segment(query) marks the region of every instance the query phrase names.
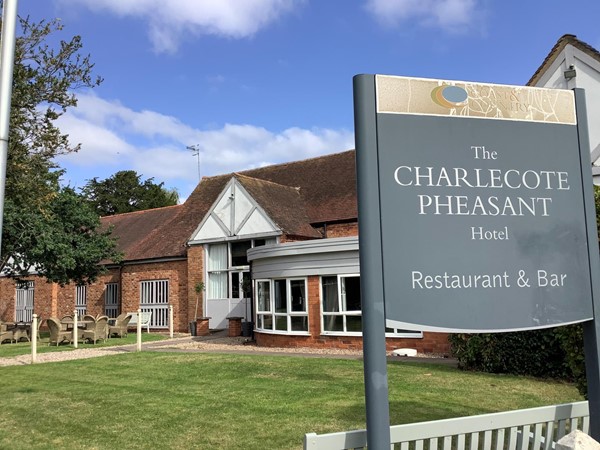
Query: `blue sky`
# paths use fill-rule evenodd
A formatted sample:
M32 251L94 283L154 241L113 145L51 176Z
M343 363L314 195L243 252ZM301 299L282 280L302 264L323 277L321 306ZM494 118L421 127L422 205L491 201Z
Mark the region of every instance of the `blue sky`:
M91 177L105 178L120 170L132 170L178 190L184 200L199 181L198 159L186 146L193 146L200 151L200 175L208 176L347 150L354 147L353 126L352 77L358 73L374 73L519 85L526 84L561 35L569 33L600 50L599 0L339 0L19 0L19 14L34 19L61 18L64 28L59 38L81 35L85 53L91 54L96 73L104 78L103 85L90 91L78 91L79 106L61 118L60 128L83 146L81 152L59 158L58 163L67 170L64 182L79 188Z

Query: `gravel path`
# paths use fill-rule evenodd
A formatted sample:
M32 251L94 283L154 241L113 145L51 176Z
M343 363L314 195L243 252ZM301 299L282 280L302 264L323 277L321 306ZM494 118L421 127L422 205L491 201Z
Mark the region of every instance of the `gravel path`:
M120 346L118 347L107 347L94 349L94 348L77 349L69 351L54 352L38 354L36 363L42 363L91 358L122 353L125 349ZM27 354L9 358L0 358L0 366L24 365L31 364L31 354Z
M362 350L336 349L320 349L299 347L295 348L281 348L259 347L244 337L231 338L225 337L192 338L188 336L177 338L150 342L143 344L143 351L190 352L220 352L280 354L315 356L324 356L344 358L362 358ZM64 351L38 354L36 363L54 362L97 357L119 354L136 350L136 344L131 345L96 348L86 348ZM397 360L414 361L414 360L453 363L451 359L445 358L441 355L425 354L420 354L416 357L406 358L393 358ZM0 366L23 365L31 364L31 354L8 358L0 358Z

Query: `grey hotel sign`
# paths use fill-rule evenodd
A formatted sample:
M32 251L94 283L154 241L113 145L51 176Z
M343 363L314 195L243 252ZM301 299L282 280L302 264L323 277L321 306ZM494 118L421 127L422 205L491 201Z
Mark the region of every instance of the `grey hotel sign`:
M582 169L589 170L589 149L581 151L574 93L570 91L362 74L356 92L356 114L365 120L357 120L357 159L359 178L359 216L362 274L381 282L387 326L436 331L480 332L536 329L593 319L591 278L588 248L588 226L595 221L594 210L586 217ZM372 102L370 114L360 109ZM380 264L382 271L372 270Z

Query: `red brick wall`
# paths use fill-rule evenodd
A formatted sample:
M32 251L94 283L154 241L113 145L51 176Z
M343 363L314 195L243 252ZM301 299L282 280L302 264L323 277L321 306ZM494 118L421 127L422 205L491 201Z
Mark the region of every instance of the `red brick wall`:
M188 309L187 313L190 322L191 321L198 317L204 317L205 313L203 309L203 302L205 291L201 292L200 295L196 294L195 287L198 282L203 282L204 266L204 248L200 245L195 245L188 248L187 257L188 255L187 272L188 286L187 284ZM198 304L197 311L196 310L196 303Z
M43 279L39 277L28 277L27 280L34 281L34 313L40 315L45 318L55 315L56 305L56 285L47 282ZM16 282L13 278L2 277L0 280L0 320L9 321L14 321L16 317Z
M358 222L350 222L348 223L343 223L327 224L326 229L326 238L348 237L353 236L358 236Z
M173 305L174 325L175 331L182 332L188 332L188 274L186 261L173 261L169 262L163 262L129 265L123 267L122 274L121 289L122 312L130 312L137 311L139 307L140 297L140 281L161 280L165 279L169 280L169 303Z
M255 332L255 337L258 346L271 347L298 347L321 348L362 349L362 336L333 336L321 334L320 293L320 281L318 276L309 276L308 283L309 336L285 335ZM386 338L386 350L390 351L397 348L413 348L422 353L433 353L450 354L450 345L448 341L448 335L444 333L424 333L423 338Z

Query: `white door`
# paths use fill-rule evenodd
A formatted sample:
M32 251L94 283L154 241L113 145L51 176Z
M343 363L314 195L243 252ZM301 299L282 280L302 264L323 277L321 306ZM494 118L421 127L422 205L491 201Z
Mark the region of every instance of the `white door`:
M250 303L251 293L251 280L249 270L241 270L239 271L231 272L231 287L230 310L229 315L233 317L243 317L245 321L251 321L251 307Z
M209 324L209 329L224 329L228 327L227 317L242 317L247 321L251 320L250 302L251 282L249 270L233 270L228 273L228 297L217 299L207 299L206 303L207 307L207 316L210 317Z

